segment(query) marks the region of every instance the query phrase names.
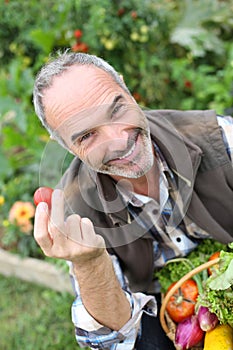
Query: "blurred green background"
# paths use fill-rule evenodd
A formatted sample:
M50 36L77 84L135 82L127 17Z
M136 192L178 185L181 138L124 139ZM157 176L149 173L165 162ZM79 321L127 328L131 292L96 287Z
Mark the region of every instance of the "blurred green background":
M1 222L0 239L1 245L8 249L16 250L21 254L43 258L31 235L31 230L22 233L19 217L20 213L14 213L15 221L8 218L10 209L16 201L31 202L34 190L40 185L54 186L71 158L51 141L35 115L32 104L32 91L35 75L48 58L51 53L68 48L73 51L80 51L98 55L110 62L123 76L132 93L139 104L148 108L181 109L214 109L219 113L233 114L233 0L222 1L218 0L99 0L21 0L1 0L0 5L1 20L0 25L0 156L0 214ZM33 215L24 218L33 221Z
M51 53L68 48L73 51L87 52L103 57L123 75L125 81L138 103L146 108L165 109L215 109L218 113L233 115L233 0L94 0L0 0L0 131L0 247L19 254L43 259L43 255L32 237L33 213L29 214L24 203L33 203L32 196L38 185L53 186L69 163L71 157L49 139L47 133L41 126L35 115L32 104L32 93L33 83L36 73L47 60ZM0 349L23 349L19 346L4 347L0 345ZM22 222L31 223L26 231ZM17 201L17 210L12 208ZM61 349L57 344L53 349ZM66 344L65 349L73 349ZM33 347L39 350L43 347ZM32 348L22 347L27 350Z

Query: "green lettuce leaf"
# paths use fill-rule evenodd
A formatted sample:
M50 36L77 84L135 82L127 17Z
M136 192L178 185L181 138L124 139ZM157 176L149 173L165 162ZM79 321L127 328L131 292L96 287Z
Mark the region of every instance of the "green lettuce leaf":
M208 282L207 282L210 289L215 290L225 290L229 288L233 283L233 259L232 259L229 264L226 270L220 274L215 276L212 278L210 278Z

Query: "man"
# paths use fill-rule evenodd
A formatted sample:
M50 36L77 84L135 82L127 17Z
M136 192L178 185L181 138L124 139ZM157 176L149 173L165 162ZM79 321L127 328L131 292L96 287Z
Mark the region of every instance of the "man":
M69 261L77 298L72 306L72 316L76 331L76 338L80 345L101 349L169 350L175 348L161 328L156 312L159 304L157 281L153 279L154 270L161 267L168 259L185 255L197 246L201 239L209 237L226 243L232 241L233 227L233 173L231 155L233 129L232 118L217 117L214 111L141 111L123 81L113 68L100 58L86 54L66 52L47 64L37 76L34 91L34 102L36 113L52 137L76 156L53 194L51 211L43 201L36 209L34 237L46 255Z

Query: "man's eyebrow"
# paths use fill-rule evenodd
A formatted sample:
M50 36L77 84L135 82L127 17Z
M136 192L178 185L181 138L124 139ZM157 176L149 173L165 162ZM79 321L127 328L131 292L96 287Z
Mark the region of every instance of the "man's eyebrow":
M115 97L113 101L109 107L108 109L108 113L110 113L112 111L119 100L123 99L123 95L121 94L120 94L116 96Z
M83 131L74 133L71 137L71 141L73 142L78 138L83 135L84 135L89 132L90 132L90 129L84 129Z
M114 108L118 101L122 99L124 95L120 94L116 96L115 97L113 101L109 107L108 108L107 112L109 115ZM89 132L90 132L90 129L85 129L79 132L74 133L71 137L71 141L73 142L78 138L83 135L84 135Z

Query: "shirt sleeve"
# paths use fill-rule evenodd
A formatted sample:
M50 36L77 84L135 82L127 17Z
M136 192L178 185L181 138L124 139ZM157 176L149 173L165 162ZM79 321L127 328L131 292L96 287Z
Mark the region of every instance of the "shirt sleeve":
M233 164L233 118L230 116L217 116L217 120L220 127L221 127L222 133L223 141L225 145L227 153Z
M143 312L145 312L155 317L157 313L157 307L156 302L153 296L149 296L142 293L133 293L129 290L126 279L123 274L116 256L112 255L112 261L116 275L125 294L131 306L131 319L118 331L114 331L97 322L88 312L83 305L77 280L74 275L71 263L70 265L70 272L72 283L76 297L72 307L72 320L74 324L76 340L81 347L89 347L92 349L126 350L132 350L140 328L140 323Z

